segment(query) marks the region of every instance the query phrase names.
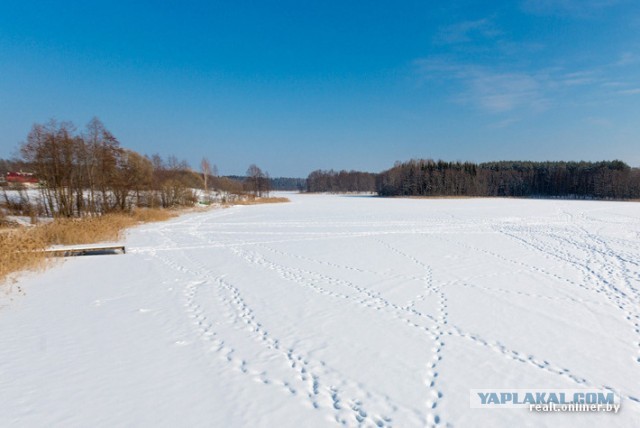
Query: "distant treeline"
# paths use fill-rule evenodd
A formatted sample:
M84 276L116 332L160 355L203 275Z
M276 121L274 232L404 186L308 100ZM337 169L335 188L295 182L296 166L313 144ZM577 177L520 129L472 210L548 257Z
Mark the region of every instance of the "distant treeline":
M322 170L316 170L309 175L306 181L308 192L329 192L333 193L350 192L372 192L376 191L376 174L366 172L350 171L341 171L337 172L333 170L324 171Z
M271 189L275 191L304 191L306 188L306 179L301 178L281 177L277 177L275 178L271 178L270 181Z
M267 177L269 183L269 187L271 191L304 191L306 188L306 179L301 178L281 177ZM229 176L225 176L225 178L238 182L245 182L248 177L246 176L231 175Z
M544 162L508 161L481 163L436 161L430 160L412 160L407 162L397 163L391 169L375 174L351 171L315 171L308 177L307 188L308 192L350 192L355 191L376 192L381 196L491 196L623 199L640 198L640 170L617 160L597 162Z

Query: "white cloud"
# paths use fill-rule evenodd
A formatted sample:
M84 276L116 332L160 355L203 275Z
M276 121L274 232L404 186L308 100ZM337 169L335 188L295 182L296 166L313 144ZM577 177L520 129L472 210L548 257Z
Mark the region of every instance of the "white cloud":
M454 100L459 103L472 105L489 113L502 113L520 109L525 109L533 111L540 111L548 108L550 101L545 95L546 79L544 75L538 75L522 72L504 72L485 67L469 64L464 64L441 58L434 59L423 59L416 62L419 72L424 79L432 80L447 81L459 88L458 94L454 96Z
M560 106L571 107L597 104L615 97L640 94L640 89L636 89L622 67L640 62L640 57L628 50L608 57L608 62L596 64L580 56L578 63L572 63L570 58L559 58L545 64L533 62L543 56L536 53L547 48L543 45L510 40L500 30L491 17L477 20L459 22L440 29L434 38L435 43L461 46L451 46L447 55L427 57L414 62L422 84L436 84L449 94L449 101L473 107L488 114L497 116L500 120L491 126L498 128L509 126L513 121L513 117L523 117ZM522 8L531 13L565 15L576 17L588 17L594 13L629 0L520 0ZM472 62L469 58L479 58Z
M571 86L588 85L597 83L600 81L599 74L597 70L590 70L586 71L580 71L563 74L560 78L559 83L567 86Z
M493 38L503 33L499 31L490 19L483 19L472 21L466 21L443 27L440 30L435 37L435 42L446 44L452 44L468 42L479 36L482 38Z
M636 95L640 94L640 88L632 88L634 89L630 89L622 90L618 91L617 93L621 95Z
M568 70L562 67L532 68L525 69L516 65L499 64L495 66L461 62L452 56L443 56L415 61L417 72L423 83L441 84L451 95L451 100L457 103L474 107L489 114L504 114L517 111L521 113L538 113L562 105L585 105L589 103L595 105L612 96L640 95L640 88L633 86L623 80L618 80L609 75L611 63L589 69Z
M603 82L601 86L609 88L614 87L618 87L625 86L625 83L618 81L611 81L607 82Z
M522 120L519 118L514 117L510 117L492 124L488 125L488 128L493 129L502 129L510 127L513 124L520 122Z
M602 127L607 128L612 126L613 125L611 121L611 120L605 118L599 117L587 117L585 120L586 123L593 126L598 127Z
M617 5L621 0L523 0L522 7L525 12L541 15L567 15L581 17L591 16L595 13L603 9Z
M508 112L520 108L539 110L544 109L548 103L544 96L542 85L534 76L522 73L498 73L490 71L480 71L471 76L468 82L469 88L468 94L473 102L485 110L494 113Z
M625 52L620 55L620 56L619 60L615 63L615 65L620 66L625 66L639 62L640 60L637 55L631 52Z

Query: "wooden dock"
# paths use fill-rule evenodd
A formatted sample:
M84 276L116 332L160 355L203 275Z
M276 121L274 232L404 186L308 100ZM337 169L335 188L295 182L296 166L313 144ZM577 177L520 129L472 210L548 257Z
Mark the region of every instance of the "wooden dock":
M45 250L45 254L49 257L71 257L78 256L101 255L105 255L126 254L126 250L124 245L115 245L113 246L95 246L69 247Z

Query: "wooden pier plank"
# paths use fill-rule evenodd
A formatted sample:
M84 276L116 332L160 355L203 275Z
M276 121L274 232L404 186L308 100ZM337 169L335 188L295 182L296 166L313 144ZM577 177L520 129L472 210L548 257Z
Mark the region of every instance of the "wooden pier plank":
M68 257L90 255L103 255L126 254L126 250L124 245L116 245L114 246L99 246L91 247L87 246L79 247L70 247L45 250L46 255L50 257Z

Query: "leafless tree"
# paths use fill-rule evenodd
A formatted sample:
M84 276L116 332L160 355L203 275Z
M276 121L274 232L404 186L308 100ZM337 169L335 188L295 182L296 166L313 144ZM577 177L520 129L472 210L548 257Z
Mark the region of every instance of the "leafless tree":
M251 164L248 169L246 175L246 182L248 190L256 197L261 197L267 190L267 177L263 171L255 164Z
M203 157L201 161L201 171L203 178L204 190L206 194L208 191L208 185L209 177L210 177L212 173L212 169L211 165L209 161L206 157Z

